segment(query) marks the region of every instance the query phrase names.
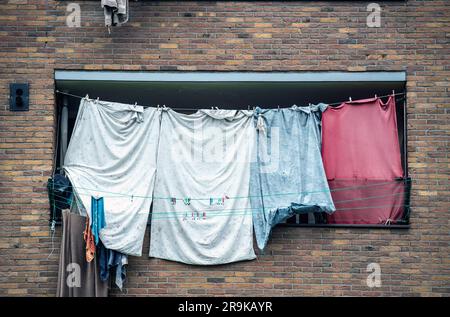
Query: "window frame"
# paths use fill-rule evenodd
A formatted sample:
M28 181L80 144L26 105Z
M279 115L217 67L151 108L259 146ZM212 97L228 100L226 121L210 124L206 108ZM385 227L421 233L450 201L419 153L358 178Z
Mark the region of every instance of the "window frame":
M200 72L186 72L178 71L164 72L118 71L90 71L68 70L55 70L55 87L58 87L58 83L66 81L76 81L97 82L107 81L148 82L193 82L197 83L208 82L247 82L262 83L313 82L311 83L330 82L402 82L404 85L404 93L402 109L403 135L403 145L400 150L402 154L402 165L404 169L404 179L409 179L408 166L407 135L407 124L406 71L358 72L337 72L333 71L293 72ZM410 228L409 214L411 213L411 208L405 206L406 218L406 224L359 224L283 223L278 225L286 227L331 228L358 228L381 229L406 229ZM409 182L407 194L405 196L405 200L409 206L411 182ZM61 141L55 149L56 154L60 152ZM60 134L60 126L56 132ZM55 100L60 100L57 95ZM57 160L53 163L57 165ZM59 116L61 111L58 111Z

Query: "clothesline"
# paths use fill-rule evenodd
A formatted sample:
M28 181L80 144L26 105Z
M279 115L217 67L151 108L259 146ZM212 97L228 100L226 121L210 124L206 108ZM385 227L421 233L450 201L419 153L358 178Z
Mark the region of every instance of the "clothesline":
M57 90L56 89L56 93L57 93L77 98L82 99L87 97L85 96L80 96ZM376 95L373 97L378 98L386 98L384 97L403 95L406 93L404 92L396 93L393 90L392 94L385 95L379 96ZM196 111L200 109L201 108L177 108L167 107L173 110L180 111ZM352 98L351 97L347 100L338 102L329 103L326 105L333 106L339 105L345 102L352 102ZM288 108L286 107L277 107L281 109L284 108ZM145 109L148 106L144 106ZM214 107L212 108L216 108L218 107Z
M388 194L384 195L370 196L359 198L343 200L334 201L335 206L337 204L352 202L370 200L374 199L385 198L403 195L407 195L407 192L398 192L400 193ZM248 207L244 208L226 208L218 210L219 209L203 209L198 212L208 212L208 215L215 214L220 214L237 210L241 211L252 210L260 210L263 208L257 207ZM190 208L189 210L173 211L151 211L152 215L165 215L170 214L174 215L178 214L182 215L188 213L193 212ZM337 208L338 211L345 210L350 209L348 210L359 209L376 208L387 207L385 206L370 206L364 207L358 206L360 207L344 208ZM60 195L55 194L54 197L59 197L54 200L54 206L56 206L56 203L65 203L67 198ZM284 207L266 207L264 208L278 209L289 208L290 206Z
M77 191L77 194L86 195L92 196L94 193L98 193L113 194L111 195L104 195L101 197L111 197L124 196L130 198L143 198L167 200L172 200L183 201L183 199L188 198L192 201L198 200L202 200L209 201L211 198L216 199L223 197L197 197L192 198L188 196L184 197L160 197L130 194L114 192L93 189L81 187L77 187L72 185L69 188L88 191L87 193L84 193ZM328 188L309 191L305 191L286 193L282 192L270 194L262 195L265 196L275 196L307 194L312 194L316 193L329 192L362 189L372 187L380 186L397 183L400 181L410 182L410 179L404 179L402 180L396 180L366 185L353 186L330 189ZM260 197L261 195L251 195L247 196L235 196L227 197L227 199L242 199L254 197Z
M254 213L253 210L263 212L263 208L257 207L252 208L251 207L247 208L225 209L219 210L210 210L204 209L197 211L190 210L184 211L176 211L156 212L152 211L151 214L153 219L167 219L181 217L191 214L200 215L197 217L203 217L203 212L207 213L207 217L211 217L231 215L235 216L246 215L251 215ZM337 208L336 211L341 212L347 210L366 210L391 207L391 208L410 207L410 204L404 204L396 205L388 204L386 205L379 205L361 206L355 207ZM292 207L290 206L276 206L272 207L264 207L270 209L284 209ZM393 194L396 195L405 194L403 193ZM57 206L54 203L52 207Z
M187 218L191 217L193 212L196 216L195 218L202 218L203 211L199 211L197 216L197 212L190 211L186 213L184 211L182 215L176 213L176 212L169 211L164 213L156 214L153 212L150 213L154 220L171 219L182 217L187 214ZM406 204L395 205L389 204L387 205L366 206L358 207L338 208L337 211L339 212L346 211L365 210L369 210L381 208L389 208L387 207L393 208L410 207L410 205ZM208 218L214 217L234 215L232 216L248 216L253 215L253 212L249 211L251 208L247 210L237 212L232 210L220 212L208 212L207 215ZM263 208L257 208L262 212L263 212ZM271 207L275 208L284 209L282 207ZM251 209L257 209L256 207ZM267 208L272 208L270 207L264 207ZM285 208L289 207L284 207Z
M344 200L334 201L335 204L342 203L352 202L356 201L367 200L378 198L382 198L386 197L395 196L407 193L408 192L402 192L400 193L389 194L385 195L371 196L360 198L350 199ZM62 195L54 194L53 193L54 200L57 202L64 203L67 201L67 197ZM77 193L78 195L87 196L91 196L91 194L83 193ZM103 198L107 198L109 197L107 196L102 196ZM218 204L213 204L210 206L214 206ZM111 196L110 195L109 199L115 196ZM217 210L215 209L210 209L213 210Z
M379 198L383 198L402 195L409 193L407 192L399 192L401 193L387 194L388 195L371 196L360 198L351 199L336 201L334 201L335 204L353 202L357 201L374 199ZM55 194L54 195L54 200L57 202L63 203L67 201L67 197L61 195ZM77 193L78 195L85 196L91 196L91 194L83 193ZM209 205L211 206L219 206L224 204L222 204L218 205L214 203ZM107 195L106 197L102 197L104 198L108 198L109 197ZM115 196L111 196L110 195L109 199ZM217 210L215 209L210 209L213 210ZM179 211L182 212L184 211Z

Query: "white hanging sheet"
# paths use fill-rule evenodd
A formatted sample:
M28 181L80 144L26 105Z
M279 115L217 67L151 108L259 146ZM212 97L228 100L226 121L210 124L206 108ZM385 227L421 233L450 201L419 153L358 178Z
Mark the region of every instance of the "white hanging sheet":
M74 188L74 192L90 217L91 196L104 197L106 227L100 231L100 237L106 248L130 255L138 256L142 255L142 246L151 203L156 170L156 160L158 144L161 112L155 108L147 108L119 103L89 100L83 97L81 103L73 132L64 161L64 168Z
M252 160L255 138L252 111L220 110L202 110L190 115L181 114L169 109L162 114L156 178L151 226L150 256L189 264L206 265L224 264L237 261L254 259L252 223L252 213L250 209L249 192L250 161Z

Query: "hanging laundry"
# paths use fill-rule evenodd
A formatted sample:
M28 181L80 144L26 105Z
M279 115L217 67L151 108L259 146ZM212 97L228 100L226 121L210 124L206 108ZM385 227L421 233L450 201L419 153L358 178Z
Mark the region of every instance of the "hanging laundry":
M346 102L337 107L331 108L324 112L322 121L323 129L323 144L322 148L323 160L326 173L337 209L335 213L327 217L329 223L354 224L390 224L402 219L406 189L404 182L395 180L403 177L403 173L398 135L395 100L395 96L390 96L385 104L378 98Z
M60 174L55 174L53 177L48 179L47 187L51 206L59 210L67 209L71 207L72 201L72 187L69 180L64 175Z
M89 217L85 217L86 221L85 229L83 232L83 238L85 242L86 258L86 262L91 262L95 257L96 249L96 245L94 235L93 235L89 219Z
M75 125L64 162L64 168L84 208L91 218L91 196L105 197L104 208L106 227L100 230L100 238L106 248L126 254L140 256L151 203L156 169L156 154L159 137L160 113L156 108L145 108L141 106L90 100L84 97L81 102Z
M330 188L332 192L332 196L337 209L335 213L327 217L329 224L394 224L403 218L403 214L405 202L405 198L408 192L407 185L407 181L399 180L388 181L384 180L335 180L329 181Z
M391 180L403 177L397 125L395 99L392 95L385 104L380 98L367 99L344 103L337 107L330 107L324 112L322 121L323 135L322 155L326 174L328 179L360 179Z
M95 243L95 245L98 245L99 241L99 233L106 225L105 221L104 208L104 204L103 197L98 198L92 197L91 198L91 218L92 216L91 228Z
M101 5L104 10L105 26L109 27L118 25L119 26L127 22L129 18L129 0L101 0Z
M202 110L190 115L181 114L168 109L162 116L155 191L155 196L162 197L197 197L190 200L190 204L171 205L170 199L159 199L154 201L151 224L150 256L170 260L191 264L206 265L223 264L237 261L254 259L252 224L252 217L249 201L249 166L255 139L251 111L218 110ZM211 197L221 197L225 192L230 198L225 205L211 204ZM242 198L232 199L238 196Z
M78 214L64 210L62 213L62 224L63 230L61 244L58 273L57 292L56 297L107 297L108 293L108 283L101 280L100 275L99 263L94 259L90 262L86 262L82 236L84 227L86 222L86 218ZM78 272L77 279L73 279L73 272Z
M297 107L269 110L256 109L257 145L257 160L251 164L251 203L253 214L253 224L258 247L262 250L267 244L272 227L284 221L293 215L298 213L319 212L323 211L329 213L335 210L330 193L323 166L320 152L321 144L320 124L322 111L326 109L326 104L320 104L307 107Z
M114 282L121 291L126 277L126 267L128 264L128 256L116 251L107 249L100 241L98 248L98 254L100 270L100 277L102 281L108 281L110 275L115 274L115 278Z

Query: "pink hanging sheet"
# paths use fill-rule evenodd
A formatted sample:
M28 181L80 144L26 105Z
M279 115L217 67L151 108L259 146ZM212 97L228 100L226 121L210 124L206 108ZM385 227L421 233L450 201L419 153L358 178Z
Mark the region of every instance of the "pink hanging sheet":
M322 122L322 154L325 171L328 179L357 179L390 180L403 176L399 143L398 138L395 99L392 95L385 104L378 98L367 99L344 103L337 107L330 107L324 112Z
M328 223L343 224L391 224L401 219L404 209L405 185L403 181L395 181L395 179L403 177L400 149L398 138L396 113L394 96L391 96L385 104L378 98L367 99L344 103L337 107L330 107L324 112L322 122L322 155L325 170L336 208L336 212L327 216Z
M329 182L331 193L336 210L333 214L327 215L328 223L333 224L395 224L402 218L405 207L404 205L407 188L402 180L381 181L377 180L334 180Z

